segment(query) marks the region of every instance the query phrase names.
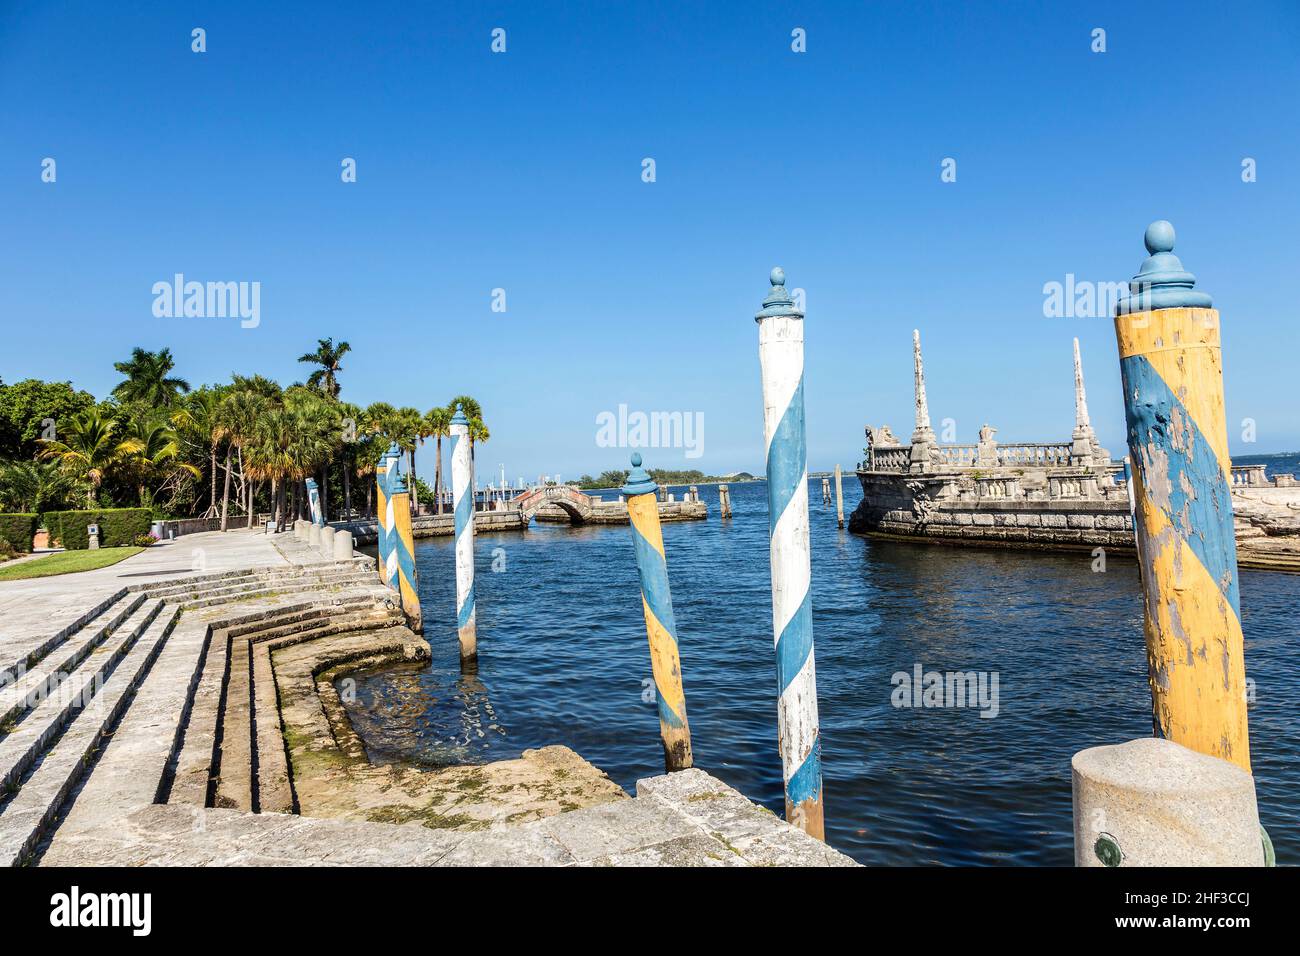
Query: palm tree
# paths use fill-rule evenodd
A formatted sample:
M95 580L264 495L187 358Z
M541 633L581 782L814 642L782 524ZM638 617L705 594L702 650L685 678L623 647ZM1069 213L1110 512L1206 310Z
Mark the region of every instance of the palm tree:
M223 436L220 419L222 401L224 396L222 390L204 386L187 396L180 408L172 417L172 421L183 433L194 436L206 449L210 463L210 482L209 505L201 517L210 518L217 514L216 497L217 475L217 452ZM230 461L227 455L227 469Z
M0 465L0 511L21 512L40 512L52 510L51 505L60 506L69 488L69 479L57 462L19 461Z
M152 497L147 485L150 479L169 472L183 472L197 478L201 477L201 470L192 464L179 460L180 442L177 432L159 412L150 415L133 418L126 431L126 438L135 449L127 463L129 470L135 474L140 505L147 508L151 505Z
M66 473L87 483L87 507L93 510L97 491L108 469L123 462L142 449L138 440L128 437L120 441L115 435L117 423L105 416L97 409L90 409L72 419L61 439L37 439L43 448L37 456L43 460L56 461Z
M350 350L350 343L341 340L336 346L332 338L319 339L317 349L300 357L299 362L318 364L321 367L313 371L306 381L308 385L319 389L330 397L337 399L341 389L336 375L343 370L340 361Z
M362 414L360 407L353 404L339 402L337 409L342 440L341 445L341 467L344 486L344 513L347 521L351 519L352 506L351 497L351 481L356 468L356 447L361 438L360 434ZM351 422L351 428L345 428L343 424Z
M418 513L418 491L416 485L415 451L427 435L424 416L416 409L411 407L403 407L397 411L393 425L396 433L392 436L401 450L407 453L409 464L409 504L412 515Z
M269 406L269 400L258 392L247 388L239 388L237 384L221 403L217 424L220 436L227 441L225 471L221 509L221 530L226 532L231 476L231 452L233 447L239 457L241 478L241 487L244 481L243 448L255 437L258 422ZM248 526L252 527L251 481L247 502L248 512Z
M444 437L449 437L452 414L447 408L439 406L431 409L425 416L425 429L427 436L436 438L436 463L434 493L435 497L435 509L438 514L442 514L442 442Z
M128 377L113 389L112 395L122 402L137 402L153 408L169 408L177 402L179 395L190 391L190 385L186 380L168 375L176 366L169 348L164 348L155 353L136 346L129 361L114 363L114 369Z

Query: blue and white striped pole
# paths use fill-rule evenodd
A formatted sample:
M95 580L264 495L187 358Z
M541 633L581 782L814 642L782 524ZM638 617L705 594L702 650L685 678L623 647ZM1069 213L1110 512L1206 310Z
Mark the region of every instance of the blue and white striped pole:
M399 464L402 458L402 451L394 441L386 453L387 466L384 473L385 514L380 530L379 557L382 563L382 576L385 583L395 591L400 592L400 569L397 542L396 504L394 500L394 490L399 478Z
M771 271L771 290L757 316L764 413L774 631L779 695L778 719L787 821L819 839L824 839L820 745L810 597L810 547L803 381L804 359L804 318L784 288L785 274L779 266Z
M312 523L319 527L323 527L325 522L321 507L318 485L316 481L311 478L307 478L305 482L307 490L309 507Z
M462 664L474 662L477 656L476 613L474 590L474 496L471 484L471 469L468 424L462 406L458 404L450 425L451 447L451 462L455 528L455 561L457 624Z

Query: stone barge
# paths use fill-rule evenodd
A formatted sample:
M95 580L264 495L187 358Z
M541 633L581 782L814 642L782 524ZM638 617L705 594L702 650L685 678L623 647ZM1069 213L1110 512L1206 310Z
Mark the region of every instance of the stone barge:
M888 426L867 427L864 457L856 471L864 496L848 522L850 532L883 538L960 545L1064 551L1090 551L1099 547L1123 553L1135 550L1130 498L1123 462L1115 462L1097 440L1090 421L1077 338L1074 343L1075 427L1070 441L1015 443L997 442L995 428L984 424L977 444L942 444L930 424L919 335L914 331L915 428L909 445L898 443ZM1300 487L1290 474L1266 478L1264 465L1233 466L1232 491L1240 568L1300 572Z
M1006 443L995 440L996 429L985 423L976 444L940 444L930 423L919 335L914 331L915 428L909 446L896 441L888 426L866 428L867 444L857 474L864 496L848 522L850 531L875 536L985 546L1055 550L1091 550L1097 547L1132 551L1134 544L1131 510L1122 468L1098 442L1089 420L1077 339L1075 343L1076 424L1071 441Z

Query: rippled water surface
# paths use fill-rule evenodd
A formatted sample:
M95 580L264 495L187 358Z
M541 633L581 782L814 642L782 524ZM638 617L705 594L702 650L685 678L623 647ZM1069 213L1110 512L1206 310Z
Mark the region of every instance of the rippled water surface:
M1091 556L1029 554L871 541L837 530L834 509L820 506L820 481L812 480L813 604L829 842L867 864L1071 864L1072 858L1070 759L1080 749L1151 734L1137 565L1112 556L1104 573L1093 573ZM575 528L535 524L527 533L479 535L476 570L480 663L476 679L461 679L455 630L452 539L417 541L417 558L431 665L375 672L360 678L353 718L376 759L441 763L503 759L546 744L568 744L626 788L663 770L655 705L642 697L650 669L630 532L627 527ZM714 486L700 487L711 508L708 521L663 526L696 763L780 814L783 810L777 739L765 485L733 484L734 519L718 519ZM1300 863L1300 668L1296 668L1298 576L1246 571L1241 576L1248 673L1258 688L1249 728L1261 811L1282 862ZM998 716L982 719L979 709L904 709L891 706L892 674L924 670L997 672ZM861 495L846 475L846 515Z

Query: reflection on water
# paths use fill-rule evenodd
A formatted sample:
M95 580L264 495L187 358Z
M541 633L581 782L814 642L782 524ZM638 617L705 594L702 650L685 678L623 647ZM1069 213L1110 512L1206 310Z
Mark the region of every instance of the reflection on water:
M834 513L814 494L812 507L814 628L824 755L828 838L836 846L868 864L1070 864L1073 860L1069 758L1080 749L1152 733L1136 565L1113 555L1104 574L1092 573L1090 554L1044 555L869 541L836 530ZM537 526L525 534L481 535L477 543L478 674L461 678L455 629L452 539L439 537L417 543L420 589L433 660L428 666L395 668L361 677L353 717L374 758L441 764L511 758L527 748L566 743L630 790L638 778L663 772L656 709L640 693L650 668L629 529ZM664 526L696 763L778 813L782 811L764 485L740 483L733 486L734 520L717 519L715 489L700 488L712 511L709 521ZM1300 862L1300 732L1294 603L1300 577L1247 571L1241 576L1248 673L1258 686L1251 716L1252 752L1262 815L1283 862ZM920 664L925 670L997 672L1001 699L996 719L982 719L977 708L895 708L891 676ZM492 572L494 548L504 549L504 572ZM861 493L846 480L846 511Z

